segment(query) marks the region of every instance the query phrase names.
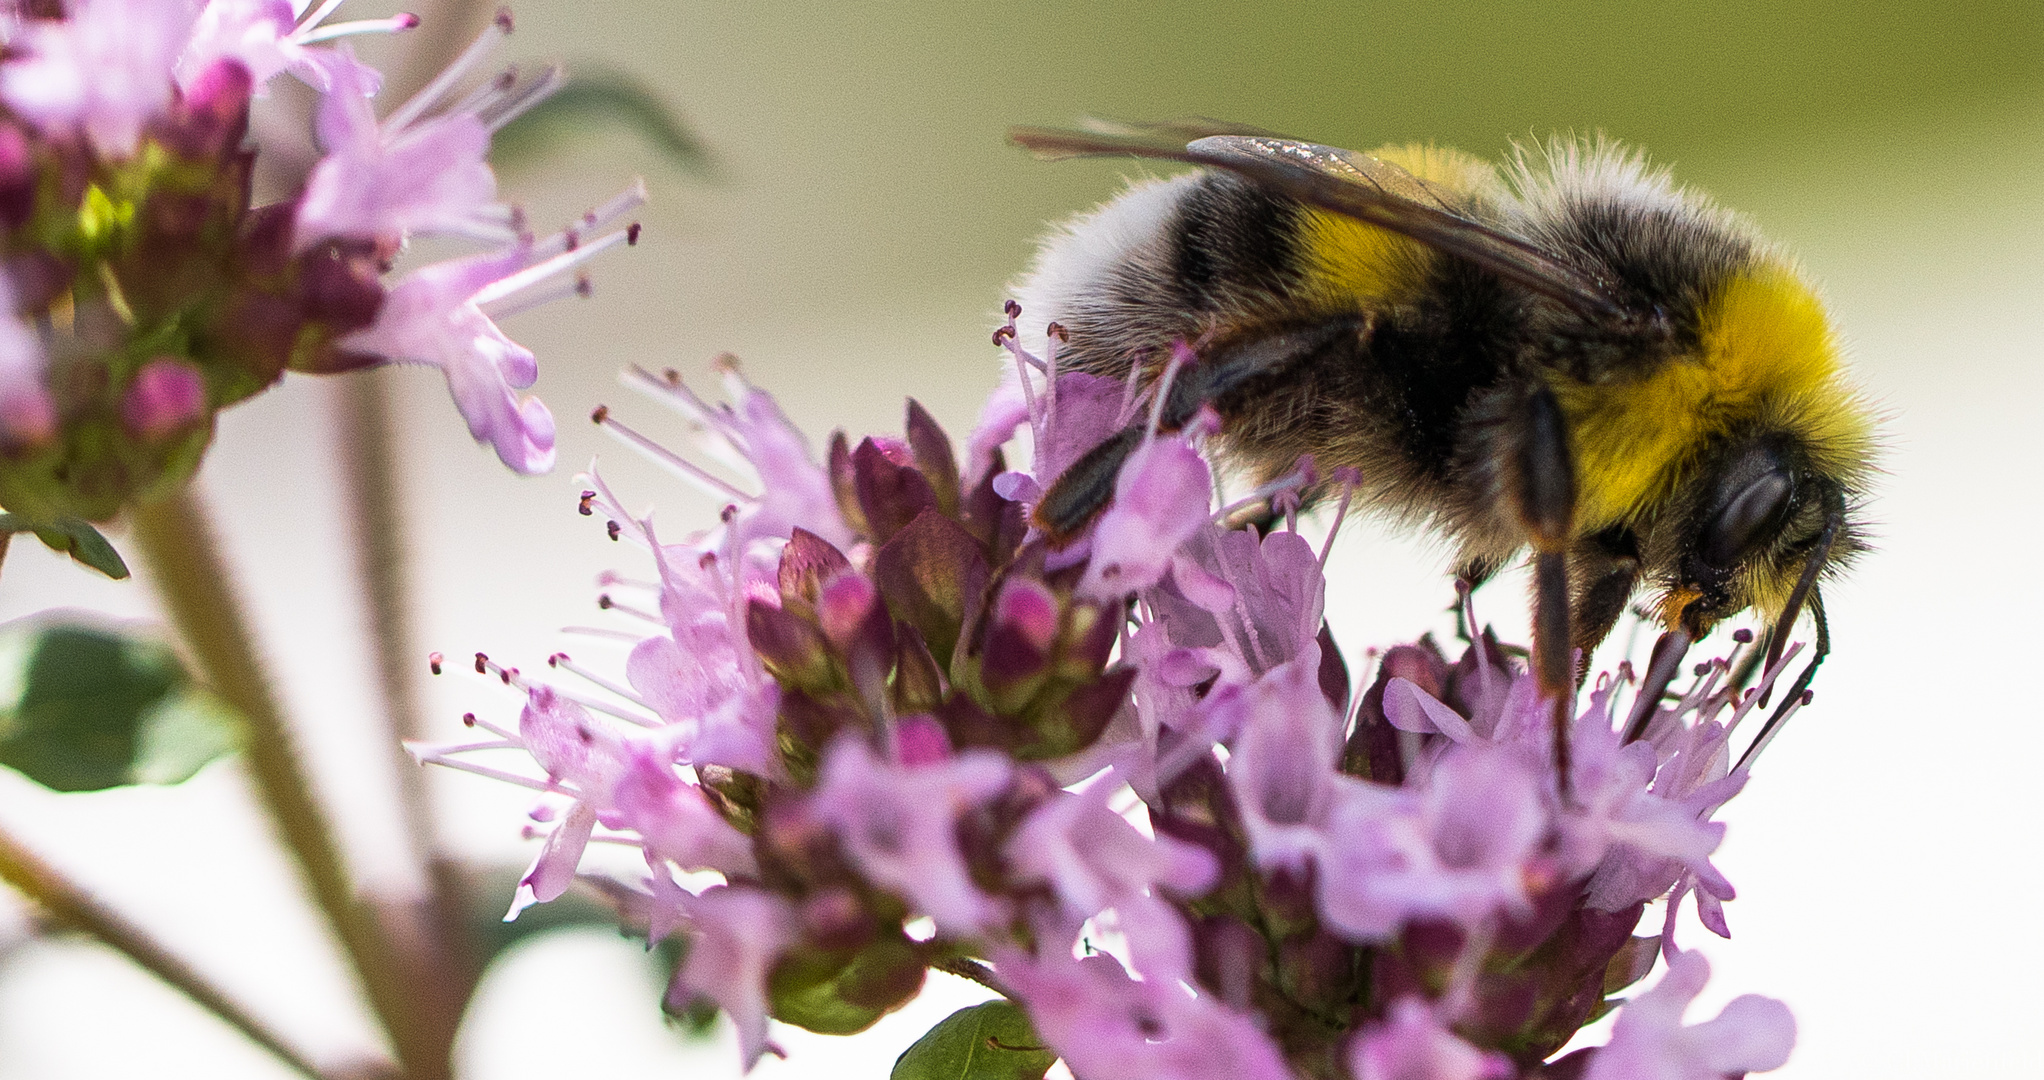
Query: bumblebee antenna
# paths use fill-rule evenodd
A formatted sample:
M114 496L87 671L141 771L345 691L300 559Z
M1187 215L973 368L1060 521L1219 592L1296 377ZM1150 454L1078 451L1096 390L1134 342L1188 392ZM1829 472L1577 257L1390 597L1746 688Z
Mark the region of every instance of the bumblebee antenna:
M1810 592L1808 600L1817 632L1812 660L1793 683L1787 695L1777 707L1735 766L1735 770L1748 768L1761 751L1771 742L1779 727L1806 699L1811 681L1830 650L1828 626L1820 594L1813 588Z
M1767 657L1761 672L1772 670L1786 647L1788 637L1806 601L1813 596L1817 578L1824 566L1842 524L1842 511L1834 508L1827 516L1825 528L1807 559L1802 573L1779 617L1769 634ZM1763 708L1767 705L1771 690L1763 690L1759 703ZM1821 660L1824 651L1821 645L1811 667ZM1820 627L1820 641L1826 640Z

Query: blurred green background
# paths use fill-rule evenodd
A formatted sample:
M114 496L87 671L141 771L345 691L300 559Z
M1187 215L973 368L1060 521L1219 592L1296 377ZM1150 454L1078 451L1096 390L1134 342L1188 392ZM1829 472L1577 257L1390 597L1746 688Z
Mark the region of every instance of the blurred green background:
M2032 1076L2043 944L2019 927L2044 875L2034 856L2044 814L2032 764L2044 751L2044 709L2022 696L2016 620L2044 603L2027 547L2044 521L2044 30L2044 4L1704 3L744 3L524 0L510 53L637 76L675 107L714 156L708 176L682 171L624 125L595 123L501 177L539 226L567 219L642 173L653 193L640 248L596 264L597 298L513 316L504 329L536 352L561 432L557 475L520 480L469 441L432 370L379 372L398 389L423 647L458 656L479 648L535 671L565 624L596 622L594 575L646 568L574 510L576 472L595 456L628 505L655 504L672 531L708 521L713 507L581 421L596 402L675 446L684 429L614 381L620 365L672 366L705 382L709 357L728 350L811 432L899 430L902 396L915 394L961 439L999 368L986 334L1045 225L1114 195L1131 162L1037 163L1002 142L1008 124L1209 114L1354 148L1419 139L1496 157L1515 139L1599 132L1637 145L1798 252L1828 291L1868 389L1891 415L1883 487L1873 507L1882 549L1828 596L1839 650L1806 711L1732 809L1720 865L1741 888L1729 944L1684 925L1718 970L1701 1017L1742 991L1786 998L1803 1028L1787 1077ZM297 378L227 417L205 475L321 779L369 886L397 890L416 880L379 775L363 618L340 566L349 558L333 474L330 382ZM0 809L106 896L128 903L313 1050L345 1060L368 1030L287 875L248 823L233 774L214 768L179 789L108 797L37 795L0 776ZM731 1046L684 1047L658 1027L653 992L628 942L590 933L516 952L478 998L463 1053L469 1076L736 1075ZM274 1067L140 976L84 946L30 944L0 971L0 1075L48 1080L134 1073L275 1076ZM1331 569L1330 618L1352 652L1435 627L1446 593L1438 550L1365 524L1350 530ZM758 1076L881 1076L894 1055L961 999L948 982L924 1005L849 1043L786 1036L792 1060L762 1064ZM152 600L20 544L0 580L0 618L64 603L146 618ZM472 856L520 863L524 793L469 776L435 779L452 836ZM449 676L426 686L443 736L467 709L516 710L481 680ZM1484 616L1524 626L1513 584L1486 589ZM350 0L342 16L387 15L384 3ZM99 1036L113 1014L129 1039ZM610 664L579 638L577 658Z

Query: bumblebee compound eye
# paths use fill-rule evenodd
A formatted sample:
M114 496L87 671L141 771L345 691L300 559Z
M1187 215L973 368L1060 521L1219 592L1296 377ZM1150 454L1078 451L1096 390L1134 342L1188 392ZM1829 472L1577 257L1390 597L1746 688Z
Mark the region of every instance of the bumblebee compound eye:
M1705 568L1728 572L1759 547L1778 534L1788 517L1794 486L1789 476L1778 468L1763 473L1747 482L1716 508L1704 525L1698 552Z

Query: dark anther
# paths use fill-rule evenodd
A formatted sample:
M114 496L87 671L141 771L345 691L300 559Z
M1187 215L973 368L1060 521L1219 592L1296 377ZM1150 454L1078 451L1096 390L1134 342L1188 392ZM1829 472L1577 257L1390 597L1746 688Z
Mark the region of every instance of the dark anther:
M598 608L605 610L610 609L613 605L612 598L607 594L600 594L597 600Z
M1022 311L1020 304L1013 299L1009 299L1004 304L1004 312L1009 319L1018 318Z
M442 673L442 666L444 658L442 654L436 651L429 654L429 668L432 674L437 676Z
M514 30L513 20L510 8L507 6L498 8L494 18L495 24L505 32L510 33Z
M586 274L577 274L575 289L577 296L585 299L593 296L593 280Z
M549 656L547 661L550 667L558 667L559 662L570 659L567 653L561 652L557 652Z
M626 231L626 241L628 246L635 246L638 240L642 230L642 224L636 221L629 224Z
M583 516L593 516L592 501L598 493L592 490L586 490L581 493L578 505L578 512Z
M475 671L480 674L487 672L488 659L485 653L480 652L475 653Z
M677 369L671 368L667 368L663 370L663 377L670 386L679 386L681 383L681 376Z
M1010 326L1003 326L996 329L992 335L992 343L998 346L1014 336L1016 331Z
M477 718L473 712L463 713L462 722L466 727L474 727L477 723Z
M1066 328L1058 322L1050 322L1046 328L1046 336L1055 339L1060 342L1068 342L1069 338Z
M607 522L606 526L606 530L609 537L614 542L619 540L621 532L621 526L619 522L612 520Z
M1732 636L1734 641L1743 644L1750 644L1754 639L1754 635L1752 630L1748 628L1741 628L1734 631Z
M571 228L563 230L565 250L571 252L577 250L580 244L579 230Z
M600 425L607 421L609 411L607 405L599 405L591 412L591 421Z

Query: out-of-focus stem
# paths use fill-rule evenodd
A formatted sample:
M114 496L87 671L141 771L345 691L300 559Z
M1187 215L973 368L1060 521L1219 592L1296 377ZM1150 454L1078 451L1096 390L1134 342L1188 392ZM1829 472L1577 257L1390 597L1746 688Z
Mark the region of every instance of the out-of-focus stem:
M347 955L371 1008L390 1037L408 1080L439 1080L451 1074L445 1044L396 951L374 913L356 898L332 830L294 751L292 736L266 676L208 520L194 493L189 488L166 500L136 508L132 533L157 591L207 685L239 713L244 723L243 754L260 800L296 862L309 889Z
M401 749L404 742L426 736L417 681L423 658L415 644L407 525L394 449L397 439L387 371L369 370L343 377L338 400L339 451L361 597L371 625L370 643L385 709L387 753L394 773L405 831L426 872L427 894L417 905L379 904L384 923L406 944L405 961L444 1057L449 1052L478 968L462 924L468 907L459 870L442 854L425 774ZM402 39L408 46L379 97L385 103L405 102L465 47L494 8L478 0L440 0L417 10L422 22Z
M5 830L0 828L0 877L37 905L52 922L87 934L121 953L233 1027L295 1071L310 1080L330 1080L320 1070L174 954L44 862Z

